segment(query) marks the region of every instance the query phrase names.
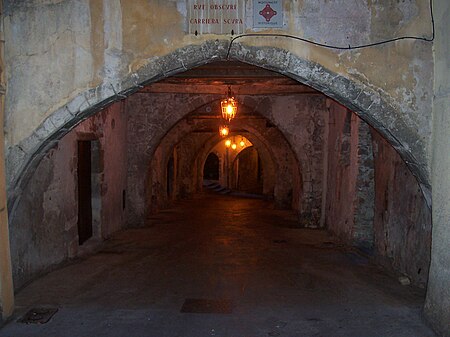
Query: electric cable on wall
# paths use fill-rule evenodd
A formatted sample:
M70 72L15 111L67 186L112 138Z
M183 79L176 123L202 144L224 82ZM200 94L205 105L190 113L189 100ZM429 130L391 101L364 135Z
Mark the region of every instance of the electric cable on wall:
M428 42L433 42L435 38L435 26L433 9L432 0L430 0L430 14L432 30L432 33L431 37L406 36L402 36L377 42L353 46L350 45L346 46L341 46L329 45L325 43L321 43L317 42L293 35L285 34L258 33L252 33L242 34L231 38L226 57L228 60L232 46L235 41L244 37L279 37L292 39L300 41L314 45L330 49L339 50L352 50L366 48L390 43L402 40L418 40Z

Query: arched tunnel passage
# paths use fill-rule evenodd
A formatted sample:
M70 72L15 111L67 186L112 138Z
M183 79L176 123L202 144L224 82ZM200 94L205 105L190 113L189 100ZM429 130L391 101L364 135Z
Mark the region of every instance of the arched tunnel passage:
M136 239L147 249L149 243L174 247L174 254L186 254L177 244L185 238L193 241L195 249L204 260L188 267L198 269L212 260L247 265L254 273L242 273L244 279L230 284L246 288L260 276L254 267L261 258L265 270L277 266L276 256L283 256L292 264L281 271L285 275L296 274L291 252L310 254L304 247L313 244L320 248L342 244L360 248L373 254L372 259L397 273L405 274L412 283L419 287L425 287L429 261L430 225L429 212L419 186L402 160L385 139L348 109L316 91L276 74L238 63L228 63L208 66L146 87L120 104L115 104L80 124L45 155L24 190L11 225L14 274L18 288L50 267L83 253L85 246L77 244L75 201L74 188L77 184L73 168L78 159L73 152L73 143L87 135L99 142L101 156L98 171L91 173L101 187L102 194L91 200L96 206L93 240L87 240L86 245L94 245L103 239L113 236L113 243L124 249ZM269 201L232 199L214 195L188 207L179 207L180 217L168 217L160 210L175 207L173 201L193 197L200 191L204 163L215 144L219 142L217 108L221 95L210 91L212 84L201 84L197 72L216 70L215 77L228 79L222 71L243 73L242 67L251 74L239 78L243 83L234 87L241 104L241 114L231 126L233 133L245 135L258 150L258 157L266 164L261 189L295 212L273 210ZM177 283L175 274L181 272L192 286L211 281L211 287L233 297L236 290L222 286L229 275L243 271L236 268L226 273L227 264L208 271L217 273L218 277L208 281L202 272L192 275L174 262L175 268L167 271L162 263L145 255L155 269L172 275L164 281ZM156 226L137 230L127 238L114 236L118 230L129 227L142 227L150 223ZM186 79L199 81L201 90L194 95L186 84ZM234 248L242 255L238 261L226 260L226 253L232 253ZM211 238L222 253L209 244L202 254L202 242ZM304 284L304 296L314 296L310 284ZM325 231L309 231L306 227L325 228L333 235L331 239ZM168 220L177 231L171 232L161 225ZM153 283L158 291L165 286L144 273ZM246 85L251 81L259 81L252 94ZM287 297L293 289L280 288L278 294ZM238 233L257 246L243 245ZM345 290L344 280L329 279ZM319 257L325 267L330 254L324 254ZM339 269L347 263L345 256L338 259ZM259 222L264 225L258 235L254 224ZM125 210L116 205L123 205L124 189L127 200ZM184 228L179 224L187 219L194 219ZM307 273L312 283L315 270L311 269ZM255 285L251 300L260 295ZM265 260L265 250L276 252ZM249 219L236 224L235 216ZM207 224L214 222L216 226L209 233ZM261 287L273 286L266 278ZM188 254L177 257L186 263ZM362 278L369 269L359 270ZM296 275L293 282L304 282ZM286 250L276 248L286 243ZM277 225L285 229L276 232ZM306 257L308 264L315 260ZM384 303L376 302L383 309Z
M238 191L247 193L260 194L263 190L263 172L261 164L261 160L257 151L254 146L246 148L237 155L233 164L233 175L234 179L233 184L234 188Z
M213 152L210 152L205 162L203 170L203 179L206 180L214 180L218 181L219 180L220 172L220 163L219 156Z
M227 165L229 169L233 169L231 163L242 149L238 147L238 151L228 150L230 155L226 155L226 141L241 138L245 139L245 148L250 145L255 146L259 149L260 154L262 158L262 164L265 168L266 174L262 194L270 198L270 197L275 195L276 175L276 159L277 159L271 151L270 146L260 133L254 128L249 128L248 124L245 124L245 130L240 130L242 135L232 136L225 139L221 139L216 135L209 140L198 155L197 163L202 163L205 159L205 157L209 151L216 149L220 149L222 153L225 153L228 163L223 162L224 170ZM224 173L220 182L224 186L231 187L230 182L230 174L226 174ZM295 208L294 202L291 206ZM292 152L289 156L293 157ZM285 150L290 151L286 147ZM293 173L297 173L296 169ZM276 193L280 195L284 193ZM245 131L245 136L242 132Z
M221 167L217 169L218 175L216 180L219 185L235 191L244 192L250 192L257 194L264 195L264 187L262 171L264 165L268 175L269 175L269 167L273 170L273 161L267 158L268 162L262 163L257 151L251 141L243 135L238 134L226 137L217 143L209 153L205 162L204 168L212 154L218 158L222 163ZM250 157L244 156L240 164L240 156L248 150L253 149L256 156ZM274 186L266 187L266 195L271 195L271 191ZM249 188L243 188L244 184L244 180L248 182L248 186L253 185L253 189ZM208 187L209 180L204 178L203 185ZM214 188L218 187L213 184ZM274 175L273 171L270 174Z
M143 221L150 210L167 205L167 197L164 193L164 173L159 168L159 163L167 162L167 154L184 152L185 156L178 162L179 182L175 194L187 196L201 189L202 183L202 168L209 152L219 144L223 144L218 133L218 115L211 112L219 110L219 100L212 101L192 111L172 127L164 136L154 151L153 157L147 152L140 151L130 162L133 167L142 165L142 169L128 179L128 184L134 186L140 181L148 181L148 183L139 185L129 197L135 200L139 199L139 195L147 195L146 200L151 200L152 205L148 206L146 202L138 203L136 207L130 210L129 222L136 226ZM303 215L311 210L313 197L303 192L303 185L310 186L310 181L302 181L301 171L309 172L308 167L310 160L302 160L302 167L298 165L297 154L304 155L300 152L295 152L285 135L268 119L255 111L256 105L254 101L248 101L254 105L240 104L240 117L233 124L231 137L240 137L234 133L244 132L245 137L258 148L264 165L267 166L263 189L263 194L273 197L277 208L293 208L300 211ZM228 173L221 182L225 187L230 188L230 181L231 177ZM149 162L150 173L146 174L145 162ZM230 150L230 161L234 159ZM133 111L137 111L137 106L133 106ZM144 190L148 184L150 189ZM139 148L138 144L132 148ZM308 173L303 176L308 178Z

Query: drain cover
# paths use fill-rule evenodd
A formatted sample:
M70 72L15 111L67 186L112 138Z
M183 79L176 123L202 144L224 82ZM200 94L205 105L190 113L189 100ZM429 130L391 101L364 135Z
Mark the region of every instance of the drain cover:
M232 302L229 300L219 299L221 300L201 299L186 299L180 311L180 312L185 313L204 313L227 314L232 314Z
M57 308L34 308L30 310L17 322L19 322L28 324L32 323L37 324L44 324L48 322L58 310Z

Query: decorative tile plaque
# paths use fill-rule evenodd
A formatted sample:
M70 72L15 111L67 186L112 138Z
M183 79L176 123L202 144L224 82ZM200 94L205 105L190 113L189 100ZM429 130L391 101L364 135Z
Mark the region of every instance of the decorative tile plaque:
M253 28L283 28L283 7L282 0L253 0Z

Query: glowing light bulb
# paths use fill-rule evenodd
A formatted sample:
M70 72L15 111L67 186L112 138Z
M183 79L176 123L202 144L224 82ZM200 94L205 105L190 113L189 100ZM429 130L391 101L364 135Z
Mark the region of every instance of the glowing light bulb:
M229 132L229 128L226 126L222 126L219 128L219 132L222 137L224 137L228 136Z
M231 146L232 149L235 150L236 150L237 146L234 142Z
M226 147L230 147L231 145L231 139L230 141L229 139L225 141L225 145Z
M242 139L239 144L240 144L241 147L244 147L245 145L245 143Z
M227 107L227 114L230 115L233 113L233 108L231 104L228 104Z

